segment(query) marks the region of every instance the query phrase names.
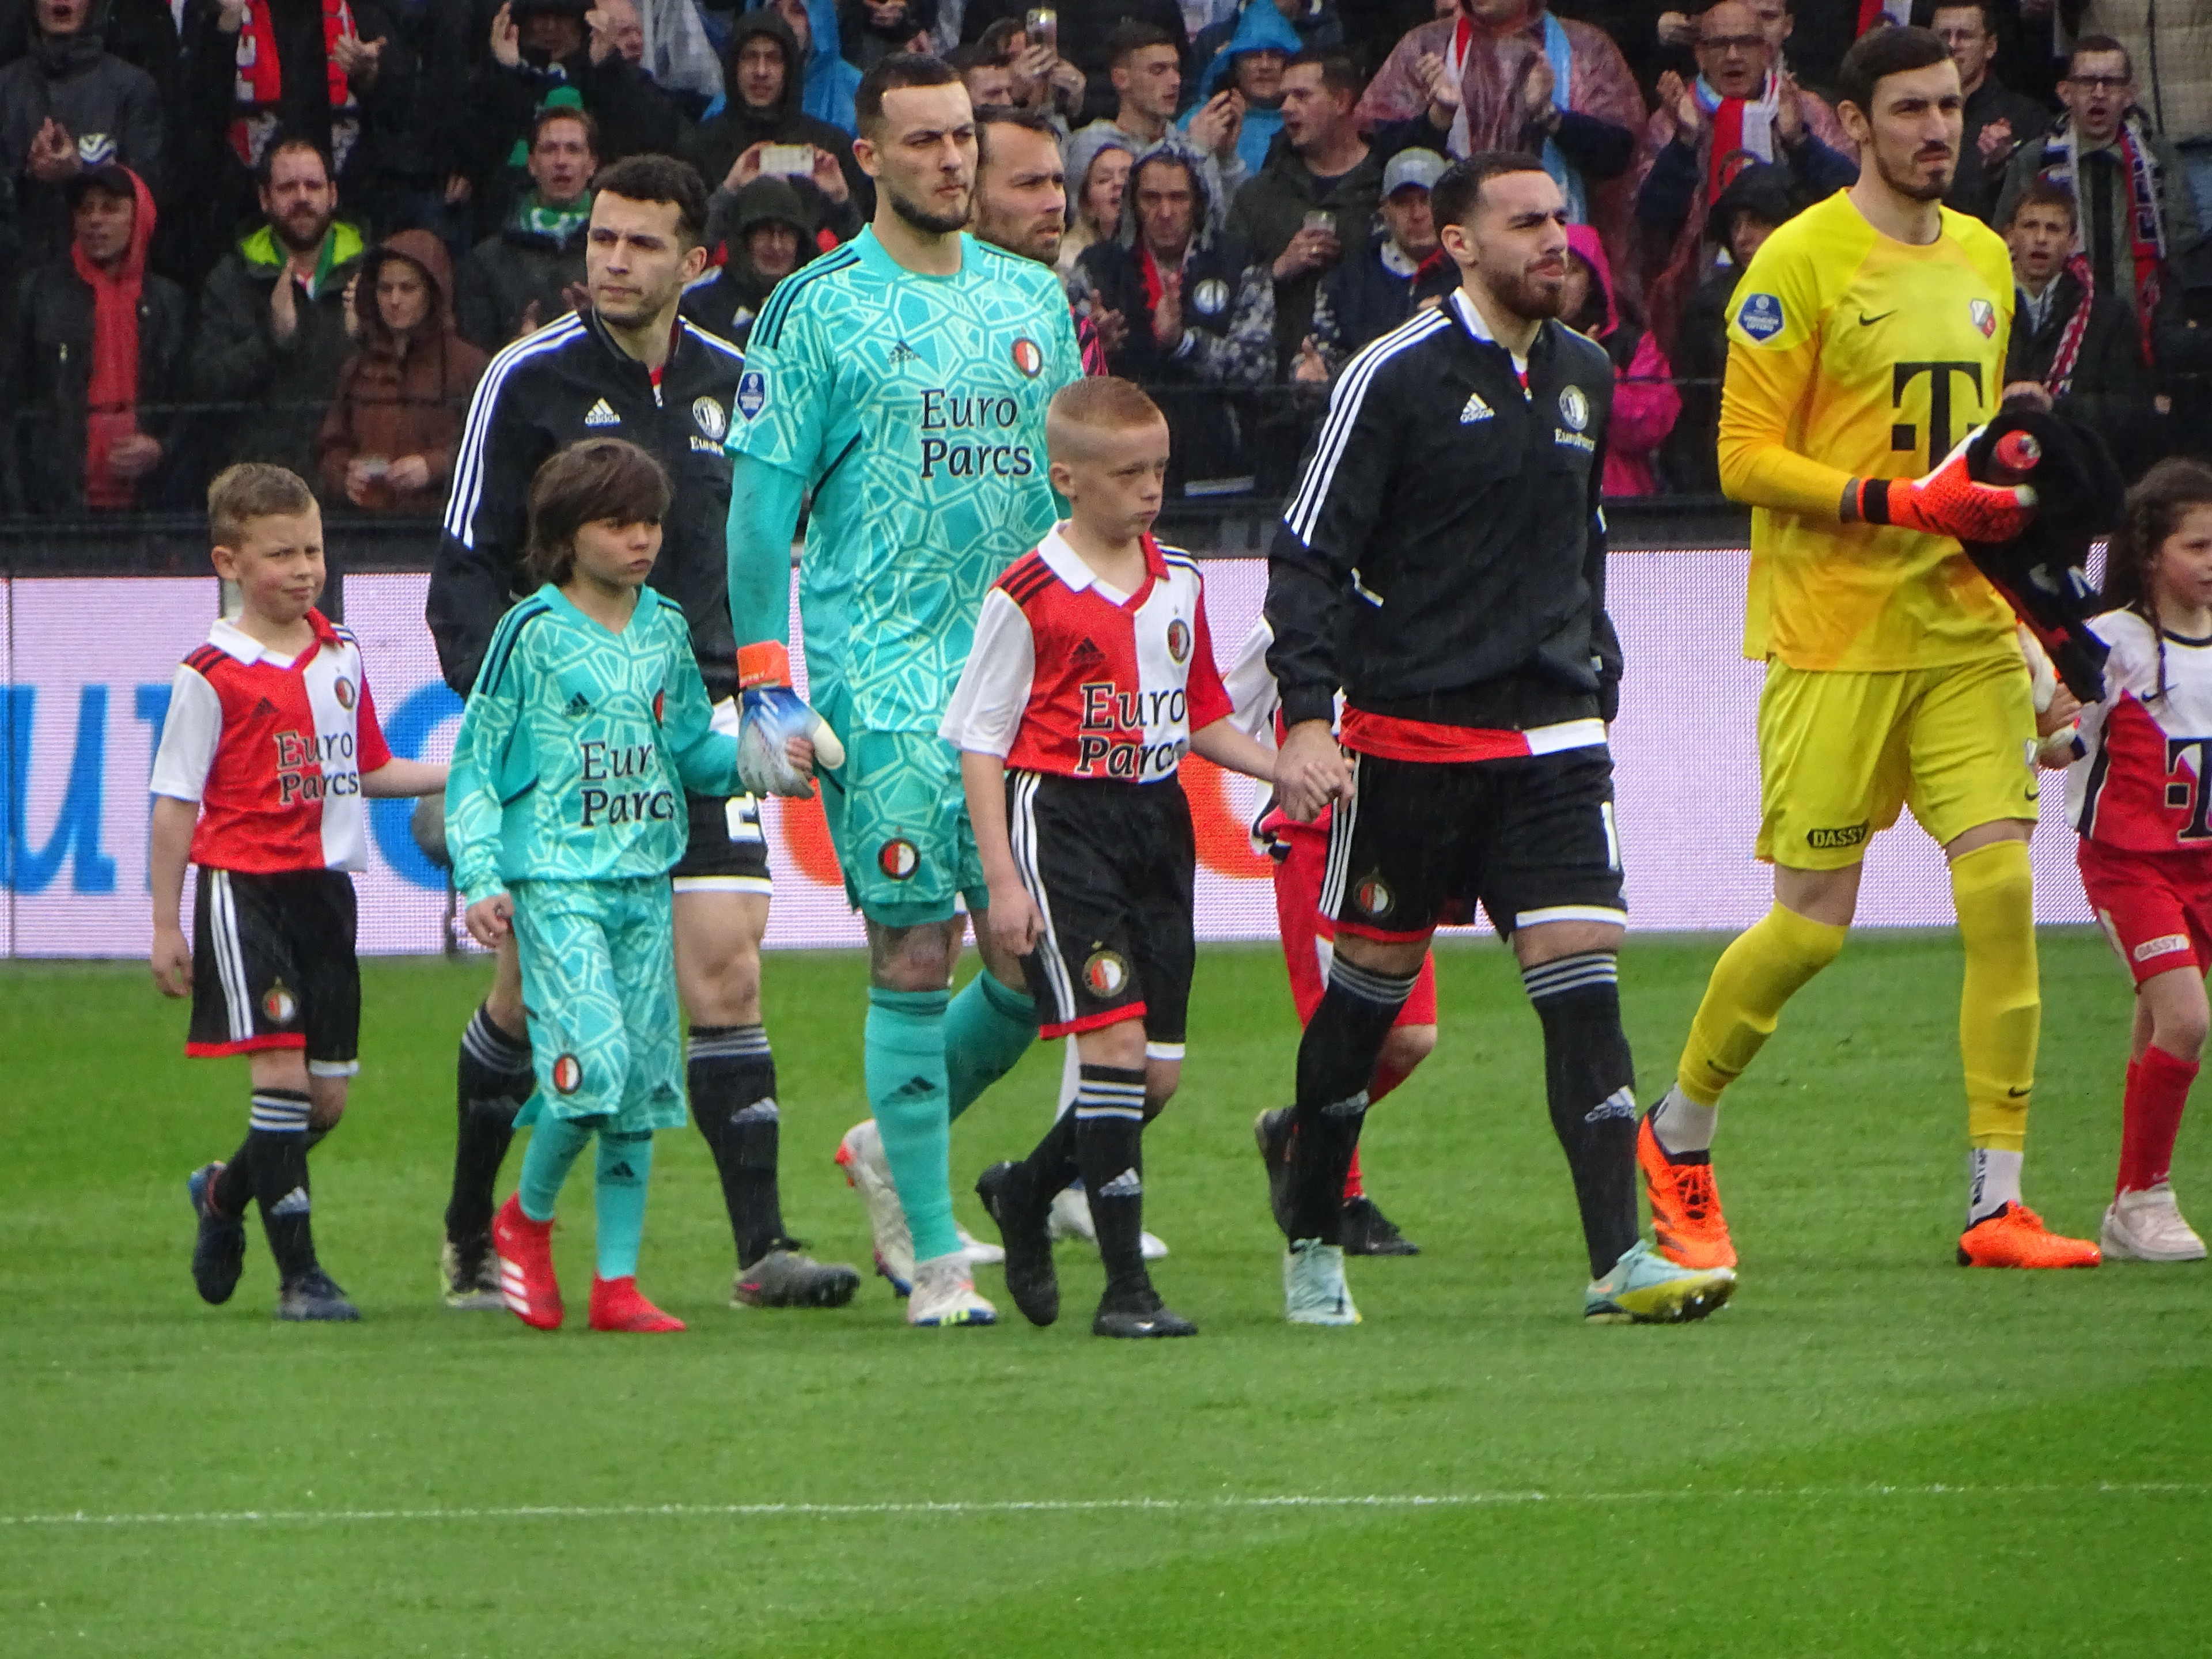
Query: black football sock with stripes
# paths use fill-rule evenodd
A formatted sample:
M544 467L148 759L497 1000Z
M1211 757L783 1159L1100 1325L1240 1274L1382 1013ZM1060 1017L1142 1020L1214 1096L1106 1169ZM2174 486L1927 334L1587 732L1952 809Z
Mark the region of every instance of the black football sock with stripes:
M741 1269L750 1267L785 1237L778 1189L779 1121L775 1062L763 1025L691 1026L687 1046L687 1080L694 1120L708 1146L716 1166Z
M492 1019L488 1005L479 1005L461 1039L457 1063L457 1138L452 1191L445 1219L446 1237L458 1246L471 1245L488 1237L494 1211L495 1180L514 1136L515 1119L536 1088L528 1037L508 1033Z
M264 1231L283 1284L290 1285L315 1270L318 1265L312 1237L311 1206L307 1173L308 1097L303 1091L258 1088L253 1092L248 1146L254 1193L261 1211Z
M1076 1162L1084 1183L1107 1279L1106 1294L1110 1297L1140 1291L1148 1283L1142 1255L1141 1135L1144 1124L1146 1071L1086 1064L1080 1066L1079 1094L1072 1110Z
M1338 954L1331 963L1328 988L1304 1032L1298 1049L1294 1129L1289 1156L1290 1239L1316 1239L1331 1245L1340 1243L1342 1196L1368 1102L1367 1086L1388 1034L1416 983L1417 975L1395 976L1356 966Z
M1570 1166L1594 1279L1602 1279L1638 1238L1634 1147L1638 1127L1632 1056L1620 1015L1616 951L1595 951L1569 956L1523 970L1524 985L1542 1024L1545 1039L1547 1091L1552 1122Z

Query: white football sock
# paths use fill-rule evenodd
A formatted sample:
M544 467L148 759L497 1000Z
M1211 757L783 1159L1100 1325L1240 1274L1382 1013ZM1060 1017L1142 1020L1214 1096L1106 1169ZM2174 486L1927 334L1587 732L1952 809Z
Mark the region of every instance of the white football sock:
M1717 1106L1701 1106L1687 1099L1676 1086L1670 1089L1650 1115L1654 1133L1662 1149L1673 1156L1710 1151L1717 1127Z
M2021 1152L1978 1148L1970 1150L1968 1163L1969 1187L1967 1224L1970 1228L2008 1204L2021 1201L2021 1175L2025 1156Z

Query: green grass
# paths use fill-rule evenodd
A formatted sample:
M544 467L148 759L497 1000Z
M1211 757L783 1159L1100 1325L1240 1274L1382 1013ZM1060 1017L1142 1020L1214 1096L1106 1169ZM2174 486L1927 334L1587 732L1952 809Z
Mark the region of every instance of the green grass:
M1062 1252L1068 1316L1051 1331L908 1332L878 1281L836 1314L731 1312L729 1243L705 1149L689 1130L663 1137L642 1278L692 1331L662 1340L529 1334L507 1316L448 1314L433 1287L452 1133L451 1057L482 972L435 962L369 965L363 1073L346 1125L316 1159L319 1243L366 1316L357 1328L281 1328L258 1236L234 1303L208 1310L191 1292L183 1173L235 1144L244 1113L240 1068L180 1060L181 1018L130 965L0 969L0 1652L33 1654L939 1655L2180 1654L2203 1650L2212 1503L2212 1275L2199 1267L2037 1276L1965 1273L1950 1265L1962 1188L1954 939L1863 936L1801 1001L1729 1105L1722 1181L1747 1270L1737 1304L1699 1328L1583 1329L1579 1234L1542 1103L1538 1031L1503 951L1460 945L1443 952L1441 1048L1369 1124L1370 1185L1426 1254L1353 1266L1364 1327L1323 1333L1280 1324L1279 1267L1248 1123L1285 1095L1295 1035L1273 951L1217 949L1202 960L1184 1096L1149 1138L1149 1220L1174 1246L1157 1279L1205 1334L1182 1344L1109 1346L1086 1334L1097 1264ZM2044 941L2046 1017L2027 1193L2055 1225L2091 1231L2109 1190L2128 994L2100 939L2058 932ZM863 1217L828 1161L838 1133L861 1115L856 956L773 957L767 999L781 1076L787 1220L830 1259L866 1260ZM1646 1095L1661 1086L1721 940L1634 941L1624 988ZM963 1218L989 1234L965 1182L1035 1139L1056 1086L1058 1053L1037 1053L957 1127L953 1161ZM588 1274L589 1182L572 1180L561 1258L573 1292ZM2190 1126L2176 1182L2212 1224L2212 1136ZM1013 1502L1133 1499L1169 1506L1009 1510ZM1249 1500L1372 1496L1441 1504L1256 1505Z

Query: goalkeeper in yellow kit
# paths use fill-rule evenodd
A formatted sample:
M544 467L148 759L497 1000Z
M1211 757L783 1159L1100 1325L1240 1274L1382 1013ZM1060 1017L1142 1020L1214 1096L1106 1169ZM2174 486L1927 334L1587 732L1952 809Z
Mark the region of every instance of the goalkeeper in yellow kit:
M1711 1150L1719 1097L1771 1036L1784 1002L1838 954L1852 919L1867 843L1906 807L1946 852L1965 956L1960 1035L1972 1150L1962 1265L2042 1267L2094 1265L2096 1245L2051 1234L2020 1199L2020 1173L2040 1021L2028 838L2036 817L2036 712L2011 613L1960 545L2016 536L2033 516L2033 491L1974 482L1967 476L1965 440L1997 410L2014 290L2006 245L1980 222L1941 207L1960 152L1962 100L1957 71L1938 37L1919 28L1885 28L1858 41L1840 70L1838 114L1861 152L1860 179L1775 232L1736 289L1717 448L1724 489L1754 507L1745 653L1769 664L1759 720L1763 799L1757 854L1775 866L1775 907L1724 952L1694 1020L1674 1086L1639 1126L1638 1152L1662 1253L1687 1267L1735 1264L1711 1176Z

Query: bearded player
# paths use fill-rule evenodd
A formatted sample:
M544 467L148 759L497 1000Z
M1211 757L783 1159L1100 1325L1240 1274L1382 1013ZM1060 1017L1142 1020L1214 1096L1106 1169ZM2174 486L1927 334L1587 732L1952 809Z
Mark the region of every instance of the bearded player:
M1775 906L1722 956L1693 1023L1674 1086L1639 1125L1638 1149L1662 1250L1684 1266L1728 1267L1736 1260L1713 1182L1711 1157L1718 1099L1772 1033L1782 1006L1840 951L1854 914L1867 843L1906 806L1945 852L1966 959L1960 1028L1972 1152L1961 1265L2033 1267L2095 1265L2096 1245L2051 1234L2020 1197L2022 1150L2039 1037L2039 1003L2028 839L2037 815L2036 716L2011 613L1963 552L1960 538L2002 542L2027 527L2033 491L1972 481L1963 440L1996 412L2014 290L2005 245L1981 223L1940 205L1958 164L1962 128L1960 78L1939 38L1921 28L1887 28L1858 41L1841 66L1838 113L1862 155L1859 181L1784 226L1757 253L1737 290L1717 447L1723 488L1754 507L1745 653L1768 665L1759 715L1763 813L1756 854L1775 866Z
M977 156L975 118L958 76L939 59L897 53L872 68L858 90L856 157L879 186L876 220L859 238L787 278L754 325L731 434L730 591L748 726L761 726L789 706L788 551L804 493L813 491L800 592L810 698L842 743L844 762L822 768L823 801L852 902L867 925L871 984L864 1036L866 1082L873 1118L848 1133L839 1157L868 1200L881 1267L908 1299L908 1322L930 1326L992 1323L953 1222L949 1182L949 1123L1035 1040L1037 1016L1019 960L994 943L984 924L988 890L967 817L957 751L937 734L989 586L1054 523L1043 444L1046 405L1083 370L1066 300L1050 269L987 246L967 234ZM956 898L975 916L985 967L956 998L947 993L964 928Z

